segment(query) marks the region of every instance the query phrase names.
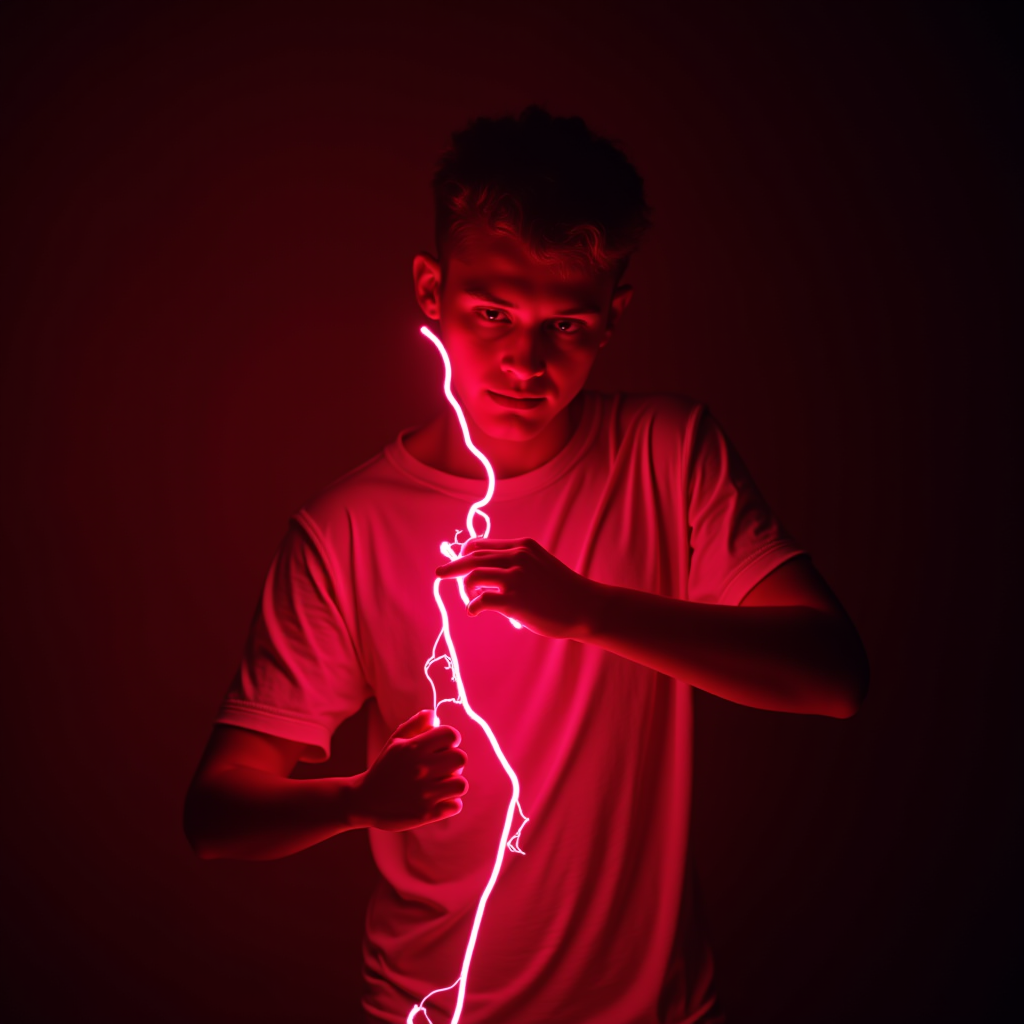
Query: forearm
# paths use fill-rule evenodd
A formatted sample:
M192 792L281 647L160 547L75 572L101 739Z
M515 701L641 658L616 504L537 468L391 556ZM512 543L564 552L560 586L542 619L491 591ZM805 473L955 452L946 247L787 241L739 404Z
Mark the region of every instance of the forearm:
M581 639L736 703L769 710L850 717L862 701L867 679L866 660L855 631L843 617L803 606L757 607L728 607L679 600L592 582Z
M185 832L194 850L202 859L268 860L290 855L361 824L354 810L355 794L360 777L299 780L286 778L248 767L234 767L197 780L189 791L185 809Z

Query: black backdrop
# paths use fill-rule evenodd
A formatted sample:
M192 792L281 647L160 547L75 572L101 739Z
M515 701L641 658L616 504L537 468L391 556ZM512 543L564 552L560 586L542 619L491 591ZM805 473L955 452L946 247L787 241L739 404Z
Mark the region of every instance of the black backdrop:
M536 100L621 140L647 181L656 224L631 273L637 298L594 374L595 387L679 391L708 401L788 528L810 551L860 627L873 663L872 691L860 715L845 722L751 711L699 694L693 832L724 995L733 1023L1010 1020L1021 1010L1020 377L1011 354L1021 344L1019 5L520 3L514 4L5 4L3 10L3 624L6 1021L310 1022L351 1020L357 1005L361 915L373 876L365 834L347 834L291 859L267 864L197 863L180 832L181 800L238 657L263 574L293 508L437 406L436 355L420 342L408 263L431 239L428 175L451 130L476 114L513 112ZM358 771L364 751L360 718L340 729L329 771Z

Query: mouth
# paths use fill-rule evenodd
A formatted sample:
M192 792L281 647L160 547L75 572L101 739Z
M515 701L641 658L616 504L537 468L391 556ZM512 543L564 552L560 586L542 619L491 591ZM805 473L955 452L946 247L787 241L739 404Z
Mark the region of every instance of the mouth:
M546 397L517 396L496 392L488 389L487 393L492 400L497 404L505 408L524 410L535 408L541 405L546 401Z

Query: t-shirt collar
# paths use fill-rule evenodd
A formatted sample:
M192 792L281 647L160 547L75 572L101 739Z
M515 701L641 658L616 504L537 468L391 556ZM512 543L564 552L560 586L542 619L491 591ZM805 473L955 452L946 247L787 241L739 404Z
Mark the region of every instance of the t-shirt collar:
M537 491L553 483L565 474L588 451L596 436L600 418L600 402L597 393L585 391L582 414L576 429L565 446L550 460L533 470L513 477L498 478L493 502L509 500ZM404 439L415 428L409 428L400 432L397 438L385 448L384 454L393 465L403 473L437 490L462 498L476 499L482 495L485 484L483 480L454 475L429 466L415 458L405 446Z

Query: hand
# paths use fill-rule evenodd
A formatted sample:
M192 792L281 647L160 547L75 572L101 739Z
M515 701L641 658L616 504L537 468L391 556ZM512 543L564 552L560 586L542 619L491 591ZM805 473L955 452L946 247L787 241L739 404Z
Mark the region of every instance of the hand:
M499 540L491 538L474 538L465 543L460 557L438 568L435 574L441 578L465 577L464 583L470 600L466 611L474 616L484 611L496 611L517 620L535 633L554 638L580 638L585 635L595 597L595 585L572 570L532 539Z
M447 725L432 727L433 712L425 709L404 722L387 741L371 768L360 777L354 794L353 822L396 832L410 829L457 814L463 807L462 797L468 791L468 782L462 775L467 759L466 753L458 748L462 738L457 730Z

